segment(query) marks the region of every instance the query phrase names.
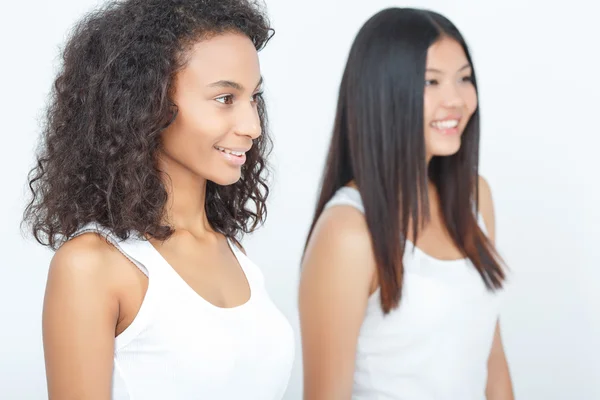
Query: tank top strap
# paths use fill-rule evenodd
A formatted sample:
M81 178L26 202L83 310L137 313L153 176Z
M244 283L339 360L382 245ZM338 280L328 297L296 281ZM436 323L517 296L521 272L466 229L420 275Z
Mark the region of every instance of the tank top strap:
M333 197L325 204L325 209L335 206L343 206L341 205L351 206L357 209L364 214L365 211L361 196L358 190L354 188L345 186L337 190Z
M124 256L138 268L142 272L147 276L155 269L156 261L154 255L148 251L148 246L152 245L146 240L133 233L125 240L119 238L107 228L97 223L88 223L77 231L73 236L73 238L82 234L92 232L100 235L118 250Z
M346 205L356 208L364 214L365 210L360 193L357 189L345 186L338 190L325 206L325 209L333 206ZM483 233L487 235L488 234L486 225L481 213L477 211L476 205L473 205L473 212L477 219L478 224Z
M232 239L228 238L227 237L227 241L233 254L237 260L238 263L245 275L252 290L255 287L261 289L263 289L265 285L265 279L261 269L252 261Z
M150 252L151 245L148 241L133 233L126 239L120 239L109 229L97 223L90 223L79 229L74 236L78 236L85 233L92 232L98 234L106 240L143 273L148 277L148 286L143 301L135 318L131 324L120 334L115 339L115 355L137 338L140 333L147 329L154 319L159 308L161 293L164 289L162 284L163 280L159 275L157 280L156 274L161 275L160 267L160 263L156 261L156 256Z

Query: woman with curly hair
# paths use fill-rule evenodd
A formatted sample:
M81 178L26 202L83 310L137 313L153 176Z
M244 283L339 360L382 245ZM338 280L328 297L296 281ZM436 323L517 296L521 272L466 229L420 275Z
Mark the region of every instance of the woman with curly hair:
M280 399L286 389L294 353L292 328L268 297L260 270L248 259L239 243L241 234L253 231L265 219L267 190L265 160L269 142L258 55L273 33L260 5L251 0L132 0L111 3L87 16L76 28L64 48L62 68L55 81L37 164L29 178L33 197L24 215L37 241L56 250L50 265L43 310L43 339L50 399Z

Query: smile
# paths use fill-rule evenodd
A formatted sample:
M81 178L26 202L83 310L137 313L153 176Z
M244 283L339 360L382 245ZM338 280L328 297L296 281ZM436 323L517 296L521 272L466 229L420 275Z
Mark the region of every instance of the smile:
M431 123L431 126L437 129L443 130L456 128L459 124L459 120L457 119L448 119L450 120L435 121Z
M227 163L237 168L245 164L246 160L246 153L250 150L246 148L240 148L232 149L219 146L214 146L215 150L219 151L219 152Z
M224 153L233 155L239 157L245 155L245 151L237 151L221 147L217 146L213 146L216 147L214 148Z

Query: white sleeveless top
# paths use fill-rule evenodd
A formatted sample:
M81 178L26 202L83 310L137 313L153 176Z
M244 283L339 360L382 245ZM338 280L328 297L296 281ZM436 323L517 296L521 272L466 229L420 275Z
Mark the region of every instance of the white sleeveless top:
M431 257L407 241L403 262L404 268L403 296L399 307L384 317L380 303L380 289L376 290L369 299L365 317L360 331L356 352L356 361L352 400L484 400L487 380L487 362L490 352L499 311L499 295L487 290L479 273L468 259L445 261ZM349 205L365 213L359 192L353 188L343 186L325 206ZM483 221L479 215L479 224L485 233Z
M281 400L288 384L295 351L292 327L287 320L273 304L265 289L262 272L235 245L228 241L249 283L251 296L248 302L233 308L220 308L203 299L187 284L148 241L134 237L121 241L99 226L90 224L77 233L100 232L143 272L148 276L148 289L137 316L128 328L115 338L112 400L241 400Z

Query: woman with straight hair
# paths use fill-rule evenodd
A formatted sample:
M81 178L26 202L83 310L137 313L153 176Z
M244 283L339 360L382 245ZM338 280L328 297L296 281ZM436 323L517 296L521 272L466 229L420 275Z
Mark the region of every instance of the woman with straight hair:
M31 171L30 184L33 197L24 216L37 240L55 250L49 269L43 312L43 337L49 399L144 400L280 400L285 393L295 352L292 327L268 296L261 271L247 256L240 244L241 235L258 227L266 217L268 132L258 53L274 33L260 4L253 0L129 0L110 2L81 19L65 46L61 69L55 81L36 168Z
M305 400L513 400L512 387L500 333L498 315L505 270L494 246L494 215L490 187L478 174L479 140L480 132L477 87L472 60L463 36L448 19L432 11L406 8L392 8L381 11L369 19L360 30L352 45L340 87L336 118L320 194L303 259L299 302L304 366Z

